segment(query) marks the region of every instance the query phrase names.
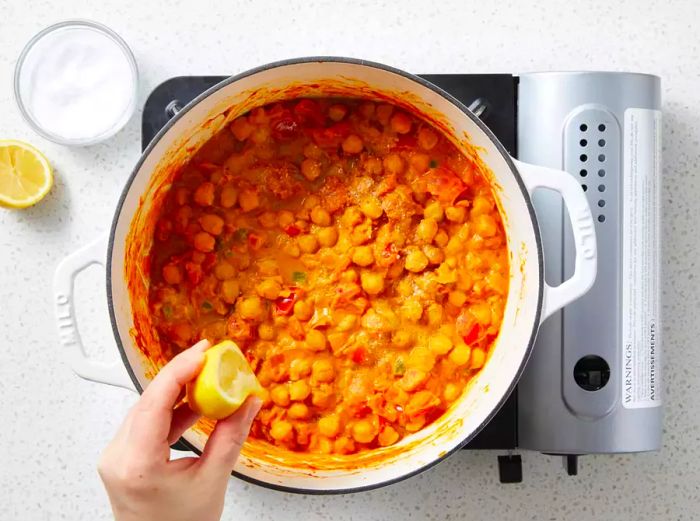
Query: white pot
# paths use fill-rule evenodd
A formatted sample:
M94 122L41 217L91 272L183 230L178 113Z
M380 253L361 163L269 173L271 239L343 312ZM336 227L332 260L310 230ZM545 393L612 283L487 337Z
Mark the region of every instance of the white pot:
M440 419L392 447L322 462L309 455L306 466L299 460L294 466L260 449L246 448L233 472L239 477L274 488L300 492L348 492L381 486L410 476L438 462L468 442L491 420L513 389L531 352L540 321L589 290L596 276L596 240L590 209L579 184L567 173L522 163L510 157L488 128L460 102L432 84L413 75L378 64L349 59L319 58L285 61L261 67L223 81L191 102L159 132L142 156L127 183L116 210L110 236L85 247L64 260L57 269L54 286L61 342L69 349L72 367L80 377L142 391L161 362L144 358L138 347L149 339L134 335L134 310L148 323L146 278L138 275L152 242L154 219L147 217L164 199L170 174L201 144L234 118L256 106L288 98L303 96L333 96L387 98L433 121L452 137L455 144L466 153L474 153L473 145L492 172L496 198L500 202L510 255L510 288L501 330L489 359L464 394ZM76 273L93 263L104 263L106 254L108 302L115 336L125 366L102 364L86 358L74 321L72 282ZM543 252L531 196L536 187L559 191L567 206L576 243L575 275L554 289L544 282ZM202 450L207 436L192 428L183 437L196 452Z

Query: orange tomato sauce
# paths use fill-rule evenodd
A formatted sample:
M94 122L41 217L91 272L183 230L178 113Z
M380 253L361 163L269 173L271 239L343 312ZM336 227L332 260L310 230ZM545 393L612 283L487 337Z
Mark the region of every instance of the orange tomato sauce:
M391 104L352 99L324 98L286 101L253 109L205 144L176 175L156 225L150 275L149 306L166 357L171 357L202 337L216 342L229 337L239 344L266 391L266 400L254 423L251 436L292 451L325 454L350 454L393 444L435 420L460 396L471 378L483 367L500 327L508 290L508 252L502 221L491 188L475 164L434 127Z

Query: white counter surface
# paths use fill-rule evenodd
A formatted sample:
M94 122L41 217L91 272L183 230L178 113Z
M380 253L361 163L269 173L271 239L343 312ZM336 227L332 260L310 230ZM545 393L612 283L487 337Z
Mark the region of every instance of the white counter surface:
M661 75L664 101L663 256L664 367L666 415L663 451L655 454L583 457L578 477L566 477L559 458L524 452L524 483L517 485L499 485L495 453L459 453L422 475L377 491L347 496L313 497L279 493L231 479L224 520L332 519L389 520L424 519L514 519L552 520L653 519L700 519L700 392L699 250L700 190L698 171L700 164L700 3L693 1L599 1L593 2L447 1L433 2L307 1L303 2L70 0L48 1L0 0L0 137L27 140L44 151L56 168L56 186L44 202L24 212L0 211L0 444L0 520L109 520L109 505L95 470L95 461L136 396L127 391L82 381L70 371L56 336L50 284L57 260L107 231L122 187L140 153L140 112L119 135L101 145L80 149L63 148L37 137L24 123L14 103L11 82L15 60L25 42L42 27L67 18L86 18L104 22L120 34L132 47L140 68L139 106L155 86L169 77L187 74L231 74L274 60L307 55L344 55L376 60L414 72L435 73L592 69L645 71ZM116 357L116 348L108 322L103 268L93 267L77 280L78 312L84 337L96 357Z

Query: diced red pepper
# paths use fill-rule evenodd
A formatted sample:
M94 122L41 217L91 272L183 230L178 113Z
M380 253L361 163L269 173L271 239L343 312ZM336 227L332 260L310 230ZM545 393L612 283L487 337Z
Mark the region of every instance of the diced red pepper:
M293 224L291 224L284 228L285 233L292 237L296 237L297 236L301 233L301 229L297 226Z
M288 296L282 296L278 297L275 301L275 313L278 315L290 315L293 311L294 305L297 299L297 295L295 292L291 292Z
M293 111L301 123L306 124L311 124L314 126L322 126L325 122L325 117L318 103L311 99L301 99L294 107Z
M468 345L471 345L477 341L479 337L480 333L480 327L478 324L474 324L471 328L466 335L463 336L464 343Z
M368 359L368 353L365 347L359 347L353 351L351 358L352 358L353 362L357 364L361 364L365 363Z
M206 253L205 256L204 260L202 261L201 266L204 271L208 271L211 270L216 263L216 254L212 253Z
M425 191L438 198L440 201L452 203L463 192L466 187L465 183L449 168L442 166L427 171L418 181L420 184L424 184Z
M366 404L360 404L356 406L355 405L353 412L353 416L358 417L362 417L372 412L372 409Z
M201 265L197 263L193 262L186 262L184 266L187 277L189 281L192 285L196 285L200 283L203 277L203 273Z
M339 146L342 142L352 131L352 129L349 123L343 121L343 122L336 123L327 128L319 128L311 129L311 136L317 145L323 148L331 148Z
M248 235L247 239L249 247L253 250L258 250L262 245L262 238L258 235L252 232L251 231Z

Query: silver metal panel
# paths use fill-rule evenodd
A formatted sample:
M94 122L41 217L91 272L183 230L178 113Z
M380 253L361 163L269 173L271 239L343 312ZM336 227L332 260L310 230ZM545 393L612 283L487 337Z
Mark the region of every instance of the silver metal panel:
M660 109L660 81L658 77L640 74L571 72L526 74L520 77L518 99L518 155L520 160L566 170L584 186L596 220L599 261L597 282L586 296L550 318L542 325L533 354L519 385L519 445L524 448L560 454L617 453L656 450L661 444L662 407L627 409L621 405L622 342L621 337L621 224L623 204L639 204L622 200L623 130L625 108ZM545 250L545 272L548 283L555 285L572 274L574 254L570 226L564 215L561 200L553 193L537 193L534 199ZM610 380L599 390L585 390L574 379L574 368L579 360L588 354L604 358L610 369Z

